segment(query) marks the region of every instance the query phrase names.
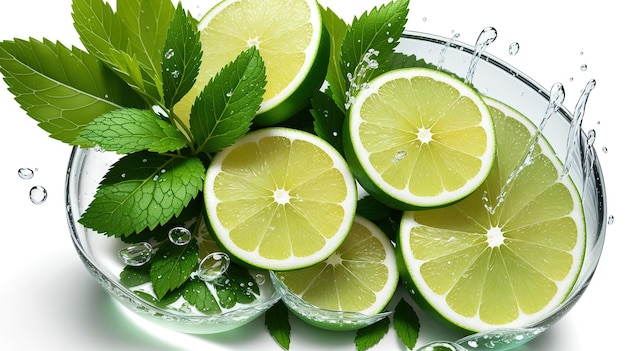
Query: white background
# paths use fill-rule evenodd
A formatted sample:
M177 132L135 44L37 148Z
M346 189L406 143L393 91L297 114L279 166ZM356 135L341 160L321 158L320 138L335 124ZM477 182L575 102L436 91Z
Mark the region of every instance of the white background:
M81 350L192 350L280 349L266 334L261 319L232 333L210 336L183 335L146 325L129 318L93 280L76 255L69 236L65 217L64 194L64 179L70 147L51 139L21 111L4 84L0 81L0 149L2 153L0 177L0 195L3 201L0 261L0 295L1 307L0 349ZM424 1L412 0L408 29L448 36L460 32L460 41L472 44L483 27L494 26L500 35L487 51L507 61L549 89L555 81L563 83L567 94L565 105L571 112L588 79L597 79L597 85L587 105L584 129L596 128L598 136L595 144L601 160L608 190L609 214L615 217L615 224L609 225L604 252L594 279L582 299L568 315L550 330L520 349L524 351L568 350L575 351L608 349L623 335L623 317L626 313L622 289L626 241L624 234L625 215L623 197L626 193L618 171L619 162L624 160L624 84L626 80L620 16L619 2L604 0L590 2L561 0L528 1L511 3L493 0L456 0ZM0 40L31 37L58 40L67 45L80 45L72 26L70 0L13 0L4 2L0 14ZM351 334L320 332L292 319L292 350L354 350ZM383 0L319 0L323 5L330 6L347 21L373 6L382 4ZM28 194L30 187L42 184L48 191L48 200L42 205L31 204ZM182 3L195 14L210 8L213 0L199 1L189 0ZM382 350L402 349L391 332L375 349ZM22 167L37 169L33 179L21 180L16 171ZM521 49L516 56L508 56L508 45L518 41ZM589 67L586 71L579 69L584 63ZM604 146L609 152L599 151Z

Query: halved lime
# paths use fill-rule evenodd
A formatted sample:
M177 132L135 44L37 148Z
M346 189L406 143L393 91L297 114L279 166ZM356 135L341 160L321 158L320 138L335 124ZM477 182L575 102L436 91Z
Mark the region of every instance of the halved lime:
M338 248L348 234L356 209L356 183L344 159L331 145L315 135L293 129L274 127L257 130L249 133L230 147L216 154L207 172L204 196L209 221L217 239L229 253L255 267L277 270L288 270L310 266L327 258Z
M203 52L199 75L193 87L173 109L181 120L188 120L193 103L206 84L227 64L236 58L240 53L253 46L258 48L266 67L267 82L264 98L255 121L256 125L271 125L285 120L303 108L308 102L313 92L320 87L324 80L328 64L330 47L328 34L323 27L319 6L315 0L224 0L211 9L201 20L198 27L201 32L200 38Z
M522 327L531 325L546 316L566 298L578 276L584 256L586 243L584 214L577 188L569 177L561 175L562 165L554 151L543 136L539 137L530 160L526 158L537 130L536 126L520 113L497 101L485 98L495 122L498 141L496 162L487 180L470 196L452 205L435 209L405 212L401 222L398 244L402 276L420 305L449 323L470 331L481 331L497 327Z
M395 259L394 248L387 236L375 225L367 219L357 215L354 220L351 231L341 246L328 259L309 268L285 272L275 272L276 277L296 296L304 302L292 299L284 299L285 303L297 316L310 323L328 329L351 329L360 328L376 320L367 318L379 313L387 306L397 287L399 275Z
M495 140L493 124L487 107L478 93L462 81L445 73L425 68L410 68L390 71L373 79L369 86L358 93L350 110L344 131L344 147L347 159L359 183L373 196L390 206L401 209L411 209L445 205L463 198L476 189L486 179L493 163L495 152Z

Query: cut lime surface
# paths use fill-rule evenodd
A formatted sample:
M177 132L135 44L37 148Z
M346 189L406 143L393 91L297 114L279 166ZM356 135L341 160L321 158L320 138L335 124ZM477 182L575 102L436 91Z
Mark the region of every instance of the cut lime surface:
M398 244L402 277L420 305L451 324L466 330L480 331L498 327L524 327L532 324L548 314L566 298L579 274L585 251L585 232L584 215L578 191L570 178L561 176L562 165L551 147L543 137L539 137L530 162L520 169L530 149L531 141L537 130L531 122L516 111L501 103L487 98L487 102L495 123L498 142L496 162L488 178L472 195L450 206L422 211L406 211L401 222ZM509 185L501 200L497 199L508 179ZM512 180L508 177L513 173L518 173Z
M308 322L329 329L349 329L360 328L378 319L369 318L381 312L387 305L395 292L399 278L393 246L386 235L371 222L357 215L354 220L350 233L340 247L325 261L304 269L285 272L275 272L276 276L295 297L285 300L288 307L298 316Z
M328 35L323 28L320 11L316 0L226 0L219 3L202 18L199 24L203 53L199 76L190 92L175 106L174 111L183 120L187 119L195 99L209 81L227 64L236 58L240 53L253 46L258 48L266 67L267 83L263 102L254 123L260 125L271 125L285 120L304 107L315 90L323 83L329 59L329 42Z
M465 197L478 187L488 175L494 160L495 140L493 124L487 107L477 92L463 82L445 73L423 68L409 68L396 70L385 73L372 80L368 88L358 93L350 110L344 131L344 147L347 159L357 179L370 194L392 207L406 209L446 205Z
M234 256L253 266L276 270L288 270L310 266L329 257L345 239L351 227L356 208L356 187L354 179L341 155L329 144L317 136L293 129L273 127L250 132L232 146L217 154L209 167L205 183L205 204L210 224L218 241Z

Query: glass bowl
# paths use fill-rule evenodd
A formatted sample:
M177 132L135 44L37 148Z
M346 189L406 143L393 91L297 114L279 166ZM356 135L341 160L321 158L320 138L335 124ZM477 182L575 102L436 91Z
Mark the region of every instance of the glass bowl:
M250 322L262 314L281 298L281 294L274 289L267 272L252 272L259 286L260 296L252 304L238 304L233 308L219 314L206 314L191 308L173 304L166 306L158 305L143 298L120 283L120 273L125 265L118 256L120 249L127 247L121 240L96 233L78 223L78 219L92 200L99 183L108 169L120 156L115 154L89 149L74 148L71 153L66 178L66 207L68 223L72 240L80 258L88 270L97 281L109 294L130 311L154 323L175 331L193 334L213 334L231 330Z
M108 168L120 156L91 149L74 148L70 157L66 180L66 201L68 222L72 239L79 256L89 271L107 292L129 310L155 323L177 331L189 333L218 333L236 328L259 316L283 296L279 289L274 288L269 275L262 286L260 302L247 307L216 315L186 313L178 309L165 309L140 298L120 283L119 274L124 265L117 259L121 245L117 240L92 232L78 223L78 219L91 200L98 184ZM587 147L588 136L579 129L580 136L573 148L568 146L566 141L575 116L561 106L542 132L562 159L571 151L574 160L569 174L581 193L586 217L587 236L586 255L580 275L569 296L553 312L537 323L516 329L497 329L470 335L446 333L446 338L459 350L508 350L524 344L542 333L564 316L579 300L592 278L600 258L606 232L607 215L606 192L601 167L593 147ZM551 93L523 73L499 59L487 53L481 53L478 58L472 83L482 93L510 105L539 125L545 113ZM474 46L433 35L415 32L406 32L401 39L398 51L421 58L461 77L465 77L475 54ZM422 347L433 349L431 344Z
M457 344L468 350L508 350L528 342L546 330L564 316L576 303L581 297L592 278L600 258L606 233L607 217L606 191L601 167L592 143L594 136L585 134L580 128L579 113L584 111L584 105L580 105L574 115L561 106L549 119L543 130L544 135L553 147L562 162L568 157L573 161L569 173L581 195L585 214L587 237L585 257L580 274L572 290L566 299L548 315L538 322L518 329L497 329L466 336L460 335ZM477 52L474 45L470 45L450 39L428 34L415 32L405 32L397 51L418 57L464 79L471 65L475 71L471 82L478 91L485 95L505 103L527 116L539 127L549 105L551 93L522 72L490 54ZM568 145L568 137L572 125L576 125L577 136L573 145ZM588 87L595 82L590 81ZM548 62L544 64L559 64Z

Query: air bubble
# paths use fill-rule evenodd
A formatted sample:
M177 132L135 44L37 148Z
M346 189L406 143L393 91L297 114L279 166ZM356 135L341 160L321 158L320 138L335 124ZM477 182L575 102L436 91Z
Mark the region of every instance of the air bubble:
M612 215L611 214L608 218L607 223L608 225L612 225L614 222L614 216Z

